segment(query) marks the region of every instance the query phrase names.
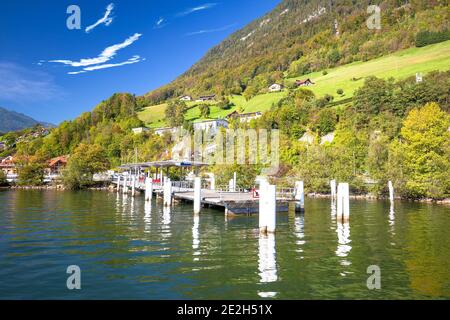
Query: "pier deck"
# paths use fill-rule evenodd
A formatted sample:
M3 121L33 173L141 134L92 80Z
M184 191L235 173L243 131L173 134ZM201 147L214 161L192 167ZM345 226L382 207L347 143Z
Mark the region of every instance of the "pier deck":
M235 192L231 191L201 189L201 205L204 207L210 207L224 209L226 214L254 214L259 212L259 199L254 197L252 192L240 191ZM287 212L289 209L289 203L295 201L293 194L290 190L283 189L277 192L277 212ZM191 188L182 188L174 185L172 188L172 196L174 201L194 202L194 190ZM153 192L158 197L163 197L163 187L159 184L153 184ZM136 191L145 192L145 185L139 183L135 187ZM128 189L130 189L131 185L128 185Z

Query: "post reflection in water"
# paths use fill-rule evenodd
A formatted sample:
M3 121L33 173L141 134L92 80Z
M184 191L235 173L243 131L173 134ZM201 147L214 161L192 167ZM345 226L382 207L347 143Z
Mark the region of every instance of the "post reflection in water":
M171 221L171 207L165 207L164 205L163 210L163 217L162 221L163 225L170 225Z
M396 235L395 230L395 218L394 203L392 202L390 203L389 220L389 231L392 236L394 236ZM395 242L391 242L389 243L393 246L395 246Z
M120 193L117 193L116 198L116 211L119 212L120 212L121 202L121 197Z
M122 198L122 209L123 213L125 211L125 207L127 206L128 195L125 193L123 193Z
M130 202L130 215L132 215L136 212L134 212L135 208L134 209L135 205L135 202L134 204L135 200L134 197L131 197Z
M338 237L338 244L336 252L336 256L343 258L339 263L343 266L350 266L351 262L346 259L352 248L349 244L351 243L350 236L350 226L349 222L344 222L338 221L336 230ZM349 272L345 271L341 273L341 276L346 276Z
M259 239L259 270L260 282L261 284L276 282L278 279L276 261L276 255L275 236L272 232L266 235L260 234ZM275 297L277 294L277 292L264 292L258 291L258 295L261 297Z
M194 214L192 232L192 242L193 256L194 256L193 260L195 261L199 261L199 257L201 253L199 249L200 242L199 235L199 229L200 215L198 214Z
M336 218L337 212L337 206L336 199L333 199L332 197L331 202L331 213L332 221L334 222Z
M298 246L296 250L296 252L301 253L303 253L303 246L305 243L304 237L305 237L304 231L304 227L305 219L303 214L297 216L295 216L294 223L294 227L295 233L294 231L295 236L299 239L295 242ZM304 259L304 258L303 254L302 256L301 254L300 259Z
M144 205L144 224L145 222L144 229L147 234L148 233L150 232L151 218L152 204L150 201L146 201Z
M391 201L389 215L389 224L392 228L391 229L393 232L393 227L395 223L395 216L394 205Z
M171 225L170 227L171 221L171 207L163 207L162 217L161 232L161 238L164 240L168 240L171 236Z

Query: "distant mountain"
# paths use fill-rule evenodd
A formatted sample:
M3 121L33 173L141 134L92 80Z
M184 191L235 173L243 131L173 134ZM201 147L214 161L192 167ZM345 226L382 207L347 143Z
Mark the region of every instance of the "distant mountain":
M18 112L8 110L0 107L0 132L5 132L21 130L30 127L37 125L41 125L45 127L54 127L54 125L52 124L38 121L30 117Z

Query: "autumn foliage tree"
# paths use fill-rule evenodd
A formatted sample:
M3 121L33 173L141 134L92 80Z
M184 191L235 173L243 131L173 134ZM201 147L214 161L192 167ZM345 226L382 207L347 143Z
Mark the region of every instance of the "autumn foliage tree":
M401 133L402 142L400 144L399 148L403 155L403 171L406 179L405 190L406 194L415 198L420 197L441 198L450 196L450 180L448 176L450 169L450 116L445 112L441 110L438 104L434 103L430 103L421 108L413 109L405 120Z
M70 156L66 170L63 173L63 181L65 186L70 189L79 189L91 186L93 183L93 174L108 170L110 165L104 149L100 145L94 144L80 144L74 151L74 153Z

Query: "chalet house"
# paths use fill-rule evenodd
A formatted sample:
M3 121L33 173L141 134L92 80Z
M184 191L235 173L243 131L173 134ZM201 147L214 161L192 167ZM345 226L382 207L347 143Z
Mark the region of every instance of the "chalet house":
M309 78L303 81L304 80L296 80L295 84L296 84L297 87L308 86L314 85L316 83L313 83Z
M243 113L239 113L236 111L235 111L227 115L227 119L239 119L241 123L242 122L248 122L252 120L257 119L262 116L262 113L261 112Z
M0 161L0 170L2 170L5 175L9 176L13 175L17 175L17 167L15 163L15 160L13 156L9 156Z
M212 101L214 100L216 96L214 95L204 95L206 96L201 96L195 101L199 102Z
M272 84L269 88L269 92L279 92L284 89L283 85L275 83L276 84Z
M66 166L68 161L68 156L60 156L50 160L46 169L46 174L49 175L60 175L62 171Z
M154 129L154 133L160 136L162 136L166 133L172 134L177 132L178 128L167 127L164 127L160 128Z
M183 101L192 101L192 97L188 95L184 95L186 96L183 96L178 100Z
M135 135L141 134L145 132L147 132L150 130L147 128L143 127L139 127L137 128L133 128L132 130Z
M193 126L194 130L210 131L208 132L213 135L217 133L220 127L227 128L228 128L228 121L224 119L217 119L213 120L207 120L196 122L194 122Z

